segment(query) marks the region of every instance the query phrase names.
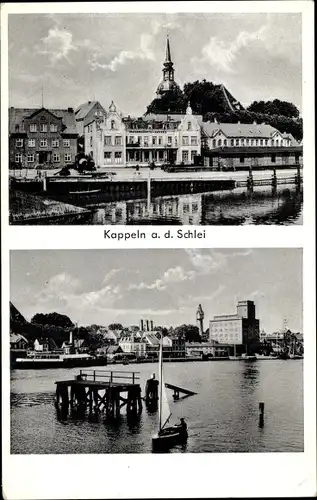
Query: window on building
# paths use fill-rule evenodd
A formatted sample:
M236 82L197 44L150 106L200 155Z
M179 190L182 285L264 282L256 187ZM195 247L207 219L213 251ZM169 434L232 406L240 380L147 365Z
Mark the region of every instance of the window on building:
M250 140L248 139L246 139L246 145L249 146L250 144Z
M17 153L15 156L15 162L17 163L21 163L22 161L22 155L21 153Z
M16 139L15 143L16 145L16 147L22 147L23 145L23 139Z
M231 139L230 143L231 141L231 146L234 146L234 139Z
M227 139L224 139L224 146L227 146Z
M41 139L40 142L40 147L44 148L47 147L48 143L47 144L47 139Z
M264 140L260 139L260 146L263 146L263 141Z
M196 156L197 156L197 150L192 150L191 153L191 159L192 163L194 161Z
M235 145L238 146L239 146L239 139L235 139Z
M188 122L187 127L187 128L188 131L192 130L192 123L190 122Z
M197 136L192 136L191 139L191 144L192 146L196 146L197 144Z
M160 137L162 136L158 137L158 144L161 145L162 145L162 137Z
M64 139L63 142L63 147L70 147L70 139Z
M106 162L107 163L111 163L111 152L105 151L104 154L104 158Z
M71 154L69 153L65 153L64 158L65 162L71 162Z
M274 152L271 156L271 161L272 163L276 163L276 155Z
M142 142L142 136L138 136L137 138L137 142L140 146Z
M56 163L60 162L60 154L56 153L53 153L52 159L53 157L53 162Z
M93 145L93 138L91 135L90 140L90 147L94 146Z
M216 139L213 139L212 143L213 147L216 147Z
M115 163L121 163L122 161L122 152L115 152Z
M115 136L115 145L122 145L122 137L120 136Z
M27 162L29 163L33 163L34 161L34 154L32 153L28 153L27 158Z
M57 126L57 124L50 124L50 132L53 132L54 133L58 131Z
M268 143L267 139L264 139L264 146L267 146L267 142Z
M300 154L299 153L295 153L295 163L298 164L299 164L300 156Z
M146 148L149 144L149 140L148 136L144 136L144 145Z
M37 132L37 124L30 124L30 132Z
M111 146L112 144L112 137L110 136L105 136L104 139L104 145Z
M222 139L218 139L217 143L218 147L221 146L222 146Z
M182 139L182 145L188 145L189 143L188 136L183 136Z
M167 137L168 145L172 145L172 137L170 136Z
M45 132L43 133L47 132L47 124L45 123L41 123L40 126L40 132Z
M113 120L111 120L111 130L115 130L116 128L116 122Z
M244 156L240 156L240 163L244 163L245 161L245 157Z
M28 142L28 147L35 147L35 139L29 139Z
M17 125L15 125L15 132L19 132L20 127L17 123Z
M58 139L54 139L53 141L52 139L52 147L54 148L58 148L59 146L59 141Z
M184 150L183 152L182 150L182 160L184 163L188 162L189 156L188 150Z
M156 137L154 137L156 136L152 137L152 144L155 145L156 145Z
M245 139L241 139L241 146L244 146L245 144Z

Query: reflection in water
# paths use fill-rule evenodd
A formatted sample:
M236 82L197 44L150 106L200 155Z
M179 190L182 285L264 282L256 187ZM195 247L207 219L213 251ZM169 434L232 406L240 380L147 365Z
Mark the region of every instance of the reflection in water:
M302 190L294 185L281 185L276 188L265 186L255 187L251 192L244 188L238 188L232 191L223 191L209 193L159 197L148 200L144 199L106 203L98 206L92 217L90 224L140 225L144 224L197 225L216 225L279 224L283 225L302 224L302 205L303 199Z

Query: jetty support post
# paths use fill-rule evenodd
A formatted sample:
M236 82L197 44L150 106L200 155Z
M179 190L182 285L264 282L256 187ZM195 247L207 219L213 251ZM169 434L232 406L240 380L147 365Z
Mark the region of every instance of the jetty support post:
M263 427L264 423L264 402L260 402L259 405L259 427Z
M247 189L251 191L253 191L254 182L253 177L252 167L250 167L249 170L249 174L247 180Z

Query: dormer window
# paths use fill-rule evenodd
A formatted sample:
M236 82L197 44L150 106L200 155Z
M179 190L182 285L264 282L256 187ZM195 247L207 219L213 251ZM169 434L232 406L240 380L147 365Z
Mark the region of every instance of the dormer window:
M15 124L15 132L19 132L20 127L19 127L18 123L16 126Z
M114 120L111 120L111 130L115 130L116 128L116 124Z
M190 122L188 122L187 127L187 128L188 131L192 130L192 123Z

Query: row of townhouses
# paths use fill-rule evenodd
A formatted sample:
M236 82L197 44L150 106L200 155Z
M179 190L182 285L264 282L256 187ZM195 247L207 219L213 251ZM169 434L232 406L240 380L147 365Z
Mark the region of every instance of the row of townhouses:
M123 116L112 101L107 110L96 100L81 104L77 109L26 109L10 107L9 112L9 158L11 167L22 166L32 168L42 165L50 167L57 167L74 164L76 153L84 151L93 158L97 166L147 166L153 163L158 166L165 164L192 164L199 163L216 169L222 167L238 168L295 165L302 163L302 145L297 142L291 134L282 133L268 124L254 122L249 124L233 123L203 122L202 116L193 113L189 102L184 114L146 114L139 118ZM167 38L166 55L163 65L163 76L156 92L157 99L166 93L180 88L176 82L169 41ZM241 109L241 105L233 100L224 86L220 84L220 90L230 109L234 110Z

